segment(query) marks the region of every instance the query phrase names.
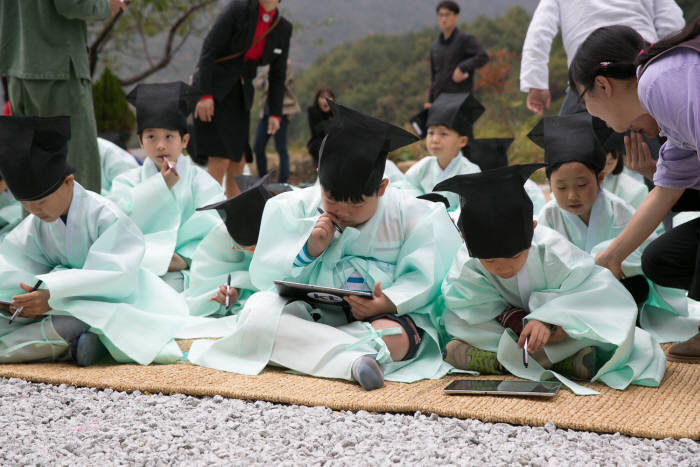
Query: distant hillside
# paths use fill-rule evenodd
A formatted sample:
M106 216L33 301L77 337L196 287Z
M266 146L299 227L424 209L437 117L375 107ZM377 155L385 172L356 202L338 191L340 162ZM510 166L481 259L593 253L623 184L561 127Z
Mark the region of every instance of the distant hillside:
M279 4L283 14L294 23L295 29L292 37L291 56L295 70L299 71L308 67L320 53L328 51L341 44L349 43L372 34L396 35L436 26L435 6L438 1L414 0L284 0ZM164 69L148 78L148 83L184 79L191 74L199 55L203 37L191 36L171 63ZM487 1L461 0L461 21L468 22L481 15L493 17L503 14L510 6L518 5L531 14L539 0L491 0ZM143 64L127 56L120 56L117 74L126 76L140 70ZM157 38L150 41L149 47L158 51L161 41ZM221 7L231 0L218 0ZM205 18L204 25L214 18ZM137 2L131 7L136 8Z

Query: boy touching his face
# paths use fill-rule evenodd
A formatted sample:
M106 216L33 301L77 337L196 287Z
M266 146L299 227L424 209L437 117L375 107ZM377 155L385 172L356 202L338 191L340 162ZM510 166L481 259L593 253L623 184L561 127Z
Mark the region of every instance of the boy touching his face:
M190 140L185 120L199 94L182 82L160 84L140 84L126 97L136 108L139 141L147 157L143 165L127 172L114 179L109 197L136 223L143 233L146 240L146 252L143 265L162 278L177 291L181 292L186 288L191 257L201 240L221 221L212 211L196 212L197 207L225 200L222 188L208 173L194 164L189 157L182 156L182 151Z
M196 364L246 374L256 374L270 363L314 376L354 380L367 390L382 387L385 375L388 379L408 382L424 378L440 378L449 367L441 360L442 335L439 330L440 307L438 301L440 284L459 245L459 237L443 206L415 198L391 187L383 176L388 152L415 141L415 137L394 126L330 102L335 122L321 148L319 167L320 186L281 194L268 201L264 212L260 235L250 269L252 283L262 291L248 299L232 335L213 343L196 343L190 351L190 361ZM301 301L291 301L270 291L275 279L372 293L372 298L346 297L346 307L314 305Z

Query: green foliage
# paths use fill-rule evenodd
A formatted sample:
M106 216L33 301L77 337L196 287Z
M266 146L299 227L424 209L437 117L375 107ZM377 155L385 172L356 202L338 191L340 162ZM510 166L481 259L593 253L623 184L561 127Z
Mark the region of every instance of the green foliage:
M372 35L352 43L341 45L318 57L312 66L299 76L294 89L303 108L311 104L316 91L321 86L328 86L333 89L339 102L408 129L407 122L423 108L430 82L430 46L439 33L437 27L395 36ZM542 154L525 136L538 120L525 106L525 95L519 91L520 52L530 20L526 11L519 7L512 7L502 17L492 18L481 16L460 27L476 37L487 49L492 59L485 67L479 70L476 78L477 94L487 110L475 126L475 134L477 138L514 136L516 140L510 151L511 160L521 162L541 160ZM550 60L550 85L553 100L559 101L564 95L567 74L566 59L560 37L553 42ZM292 141L305 141L308 137L306 116L304 112L292 119L288 134ZM401 160L426 153L422 142L391 155L394 160ZM549 112L554 113L559 109L554 104Z
M99 80L94 84L92 89L96 120L98 132L125 131L130 131L134 128L135 118L127 103L125 94L122 89L116 76L107 68L102 74Z

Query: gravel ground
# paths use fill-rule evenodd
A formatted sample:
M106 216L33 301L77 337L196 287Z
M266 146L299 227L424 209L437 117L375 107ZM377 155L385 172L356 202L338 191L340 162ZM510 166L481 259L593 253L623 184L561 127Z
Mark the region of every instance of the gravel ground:
M0 379L0 465L93 465L134 464L139 465L284 464L478 464L591 465L700 465L700 443L687 439L651 440L558 429L551 423L539 429L419 414L407 415L339 412L320 407L314 408L208 397L148 395L113 391L29 383L15 379Z

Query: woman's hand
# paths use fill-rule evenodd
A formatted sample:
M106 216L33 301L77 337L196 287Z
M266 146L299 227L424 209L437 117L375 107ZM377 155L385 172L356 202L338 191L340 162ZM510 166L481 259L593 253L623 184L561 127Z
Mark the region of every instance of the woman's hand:
M195 108L194 114L194 118L197 118L204 122L211 122L214 114L214 101L211 97L207 99L200 99Z
M595 263L599 266L601 266L611 271L614 276L619 279L622 274L621 266L622 262L614 257L608 250L606 250L599 253L595 256Z
M648 146L644 140L641 133L633 130L630 135L624 137L625 148L626 152L624 156L624 163L626 167L641 174L652 182L656 167L656 161L651 157L651 153Z

